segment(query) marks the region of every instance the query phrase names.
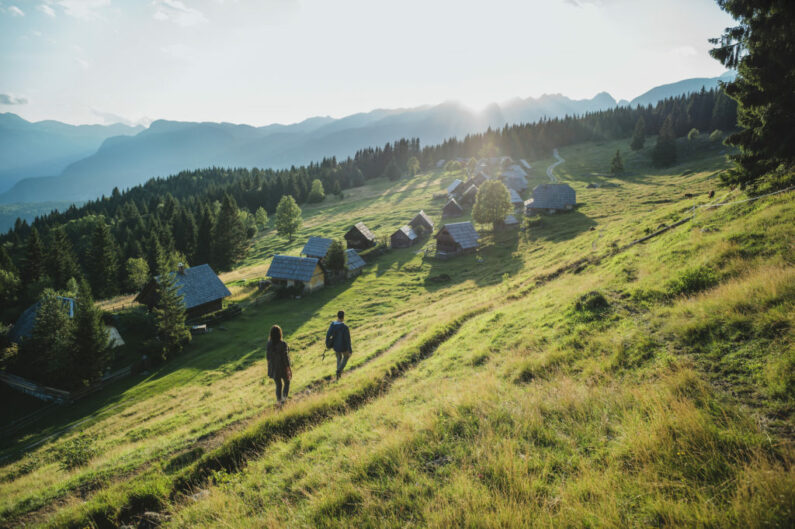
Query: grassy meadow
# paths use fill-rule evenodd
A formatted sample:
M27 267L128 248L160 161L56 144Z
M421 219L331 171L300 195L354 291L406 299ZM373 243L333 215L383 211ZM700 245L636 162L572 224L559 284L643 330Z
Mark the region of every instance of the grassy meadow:
M308 235L340 236L361 219L380 237L387 237L423 208L439 226L442 202L431 199L460 173L433 172L397 182L377 181L304 209L304 225L291 243L269 230L259 235L240 267L223 276L245 311L194 340L186 352L150 373L130 378L77 404L51 412L2 445L0 475L0 526L87 527L494 527L791 527L795 522L795 482L792 421L795 401L795 283L792 194L718 208L691 208L711 201L747 198L742 192L719 188L717 175L727 167L721 145L704 141L680 145L680 163L662 171L650 167L647 150L632 154L626 141L563 147L556 177L576 188L579 207L570 213L529 219L524 230L492 233L482 226L479 253L442 262L424 254L434 241L374 258L361 276L299 299L258 301L251 281L264 277L273 253L298 254ZM283 325L294 363L291 399L281 410L274 407L273 383L265 378L264 337L272 323ZM335 383L333 354L321 358L326 327L338 309L346 309L355 349L345 376ZM647 242L622 249L627 244L689 215L692 220ZM611 156L620 147L627 171L620 179L606 175ZM531 186L545 181L551 158L531 161ZM588 189L590 182L616 186Z

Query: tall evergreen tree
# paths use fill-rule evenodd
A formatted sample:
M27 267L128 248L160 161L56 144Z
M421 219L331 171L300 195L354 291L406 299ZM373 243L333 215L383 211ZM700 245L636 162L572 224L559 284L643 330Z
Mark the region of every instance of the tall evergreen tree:
M622 159L620 154L620 150L617 150L611 162L610 171L612 175L622 175L624 172L624 167Z
M227 193L224 197L214 231L213 257L215 266L220 270L230 270L234 263L244 255L246 240L246 229L239 215L235 199Z
M21 356L24 363L23 372L38 381L47 384L59 384L71 368L69 355L72 339L73 322L69 315L66 303L51 289L45 289L40 298L31 338L23 341Z
M644 146L645 142L645 121L642 115L641 115L636 122L630 146L633 151L637 151L641 150Z
M293 198L285 194L279 202L276 210L274 222L277 230L280 235L288 237L291 242L293 235L301 225L301 209Z
M165 273L159 276L156 293L157 301L153 311L155 318L157 331L160 342L160 355L163 360L176 353L180 352L191 340L190 330L186 324L186 314L182 297L178 292L174 273Z
M90 257L90 282L92 290L97 297L101 299L111 297L119 292L119 276L118 253L115 242L105 221L101 219L97 224L91 240Z
M50 238L50 243L47 258L47 265L49 274L53 281L53 286L58 290L65 289L70 278L80 278L80 272L79 267L70 241L63 227L56 227L51 231Z
M333 274L340 275L344 273L347 262L347 255L345 251L345 247L340 240L334 240L330 246L325 259L325 265L327 270Z
M74 323L74 328L71 351L71 369L73 385L88 385L100 379L109 359L109 338L107 330L102 321L101 312L96 306L91 295L90 287L84 280L79 287Z
M205 206L202 216L197 236L197 247L195 255L195 265L211 263L213 258L212 252L214 225L214 218L210 209Z
M664 121L659 133L656 144L652 153L652 159L654 164L659 167L666 167L672 165L676 162L677 154L676 149L675 134L673 128L673 120L671 115L669 114Z
M726 93L738 102L738 120L741 130L727 138L726 142L739 148L741 153L732 156L736 169L725 179L729 184L755 185L771 172L780 169L782 175L789 174L788 180L792 180L792 169L795 165L795 132L792 125L795 121L795 76L792 72L795 64L795 3L790 0L717 0L718 5L738 21L738 25L727 29L721 37L710 41L717 46L710 53L728 68L736 69L738 74L735 80L725 86Z
M25 259L21 272L21 280L26 284L30 284L42 278L45 274L45 259L43 246L37 228L31 228L26 242Z

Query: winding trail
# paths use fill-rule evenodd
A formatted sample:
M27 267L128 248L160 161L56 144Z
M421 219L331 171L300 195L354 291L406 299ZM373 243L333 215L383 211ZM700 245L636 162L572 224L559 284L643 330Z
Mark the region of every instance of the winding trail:
M553 173L554 168L566 161L559 155L557 147L553 151L553 155L557 161L548 167L546 173L549 178L551 183L556 183L557 180Z

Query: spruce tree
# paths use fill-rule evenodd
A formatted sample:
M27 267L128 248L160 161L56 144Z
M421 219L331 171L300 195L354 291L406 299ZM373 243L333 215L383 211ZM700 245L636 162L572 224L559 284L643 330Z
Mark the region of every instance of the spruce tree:
M23 354L25 363L30 370L27 374L36 380L50 385L62 385L68 381L68 374L71 368L70 354L72 339L73 322L69 315L68 302L58 296L54 290L48 288L43 291L40 298L31 338L23 341Z
M227 193L222 202L221 209L214 230L213 256L215 266L220 270L230 270L234 263L244 255L246 240L246 229L240 217L234 198Z
M312 183L310 192L308 198L308 202L313 203L317 203L322 202L325 198L325 192L321 180L315 179Z
M89 278L92 290L98 299L111 297L119 292L118 280L119 276L118 253L115 242L104 219L100 219L95 228L91 241L89 270L91 274Z
M285 195L280 200L276 209L274 222L278 233L282 236L286 236L291 241L294 234L300 226L302 221L301 216L301 209L291 195Z
M204 210L198 232L197 239L197 246L194 265L206 264L210 264L213 258L212 254L213 234L215 221L212 213L209 208L204 208Z
M611 162L610 171L612 175L620 175L624 173L624 168L622 158L621 160L620 150L617 150Z
M44 277L45 273L45 260L43 247L37 228L31 228L26 242L25 259L20 275L23 282L28 285Z
M324 261L326 269L334 275L341 275L344 273L347 263L347 256L344 244L339 240L334 240L330 246Z
M645 142L645 121L642 115L641 115L636 122L630 146L633 151L637 151L641 150L644 146Z
M723 179L730 184L757 185L769 174L777 170L786 177L779 183L786 186L792 178L792 169L795 164L795 139L792 126L795 121L795 77L792 73L795 60L795 3L790 0L717 0L718 5L738 21L738 25L726 29L722 37L710 40L717 46L710 54L728 68L736 69L738 74L734 81L725 85L725 92L738 102L738 123L742 130L726 138L726 143L738 147L741 153L732 156L736 169ZM714 128L726 129L725 125L713 124Z
M182 296L178 292L174 273L164 273L158 277L156 293L157 302L153 310L155 318L158 337L160 341L160 353L163 360L176 353L180 352L191 340L190 330L186 324L186 314Z
M4 245L0 244L0 269L1 269L18 274L18 270L10 256L7 251Z
M100 379L109 359L109 339L108 332L102 321L102 314L95 304L88 285L84 280L79 287L74 322L74 328L71 351L71 368L73 385L88 385Z
M475 221L481 224L492 223L495 230L504 223L505 217L513 210L508 189L503 183L497 180L490 180L485 182L478 190L474 207L473 206L472 216Z
M65 289L70 278L76 278L80 277L80 270L69 239L63 227L56 227L51 231L50 238L50 243L47 258L47 263L49 274L53 281L53 286L58 290Z
M652 153L652 159L654 164L659 167L665 167L675 164L677 156L676 147L672 116L669 114L665 120L659 133L656 144Z
M257 225L259 229L263 229L267 227L268 221L268 215L265 209L261 206L256 209L255 215L255 220Z
M393 158L386 166L384 172L384 176L388 179L392 181L398 180L401 176L400 170L397 164Z

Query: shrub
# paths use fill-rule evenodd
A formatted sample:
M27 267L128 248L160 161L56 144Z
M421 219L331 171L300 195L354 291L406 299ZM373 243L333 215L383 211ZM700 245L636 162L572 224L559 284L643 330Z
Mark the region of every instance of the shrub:
M56 449L56 455L63 470L70 470L86 464L96 455L95 438L90 436L80 436L65 442Z
M717 273L710 267L702 265L694 268L690 268L684 271L676 278L668 283L667 288L667 293L671 296L684 295L688 295L703 291L717 284L719 280Z

